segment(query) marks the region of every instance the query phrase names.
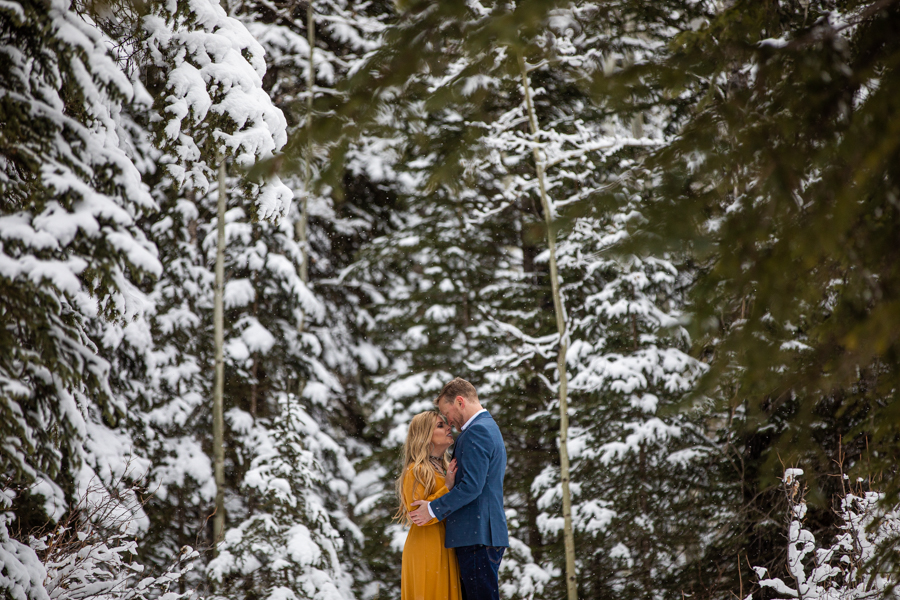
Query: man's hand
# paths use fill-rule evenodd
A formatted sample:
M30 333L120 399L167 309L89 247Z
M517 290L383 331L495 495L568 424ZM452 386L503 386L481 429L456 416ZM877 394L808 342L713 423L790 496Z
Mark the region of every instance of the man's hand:
M423 525L432 519L432 518L428 510L428 502L424 500L418 500L413 502L413 505L418 507L409 513L410 518L415 524L419 526Z

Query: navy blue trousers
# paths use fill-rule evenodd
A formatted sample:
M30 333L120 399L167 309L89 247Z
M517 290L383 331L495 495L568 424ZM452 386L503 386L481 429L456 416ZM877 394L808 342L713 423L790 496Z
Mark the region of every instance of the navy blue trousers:
M500 563L506 548L480 545L455 547L462 586L462 600L499 600L499 593L498 575Z

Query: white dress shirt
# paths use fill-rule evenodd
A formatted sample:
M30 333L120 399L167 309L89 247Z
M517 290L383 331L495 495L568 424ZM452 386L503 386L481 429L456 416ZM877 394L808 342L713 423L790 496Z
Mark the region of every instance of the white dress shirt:
M479 415L484 412L488 412L483 408L477 412L471 417L467 420L465 424L463 424L461 428L460 427L461 432L466 430L474 419Z

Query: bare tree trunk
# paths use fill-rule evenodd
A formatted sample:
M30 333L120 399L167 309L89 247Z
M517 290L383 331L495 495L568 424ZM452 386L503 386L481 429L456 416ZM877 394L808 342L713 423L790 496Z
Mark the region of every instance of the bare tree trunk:
M259 390L259 383L258 378L260 357L258 352L253 352L251 356L252 363L251 370L251 381L252 379L250 394L250 413L255 422L257 415L257 410ZM254 318L258 318L259 302L259 293L256 293L253 301L252 312ZM255 289L258 289L259 283L259 279L258 272L254 272L252 276L252 282Z
M307 109L306 120L307 144L305 166L305 189L300 205L300 218L295 227L297 238L301 246L302 262L300 269L300 275L303 282L308 282L308 237L307 233L308 221L308 200L311 193L311 184L312 172L311 168L312 154L311 130L315 79L314 56L315 34L313 4L310 0L307 7L307 28L309 51L309 67L307 77Z
M556 256L556 234L554 227L555 212L552 208L547 192L544 163L537 145L538 125L532 100L527 68L523 55L519 54L519 61L527 110L531 131L535 138L534 154L542 206L547 227L547 238L550 257L549 261L551 285L559 337L559 348L557 362L559 381L560 441L559 447L564 525L564 543L565 549L567 596L568 600L577 600L577 577L575 567L575 555L571 508L569 461L567 443L568 437L567 388L566 353L567 349L566 315L560 290Z
M216 503L213 524L214 544L223 540L225 519L224 508L224 428L223 405L224 383L224 307L223 303L224 289L225 214L226 210L226 169L224 155L220 163L218 175L217 245L216 250L214 311L215 376L213 418L214 473L216 486Z
M255 421L257 416L258 394L258 377L259 355L256 351L251 356L252 363L251 370L251 375L252 381L250 393L250 414Z
M300 246L301 254L300 277L304 284L308 283L309 275L308 265L309 261L308 226L308 201L311 194L312 164L312 146L311 133L315 78L314 54L315 38L315 27L313 5L313 0L309 0L307 7L307 39L309 47L309 64L307 76L307 104L306 121L307 143L305 162L304 185L304 192L300 204L300 217L295 226L296 236ZM306 382L302 377L298 377L297 397L302 396ZM305 313L301 312L298 333L303 333L305 325Z

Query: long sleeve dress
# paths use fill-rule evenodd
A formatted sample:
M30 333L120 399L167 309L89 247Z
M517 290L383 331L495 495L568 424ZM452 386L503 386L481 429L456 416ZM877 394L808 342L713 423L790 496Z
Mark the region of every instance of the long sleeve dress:
M402 553L401 600L461 600L461 591L457 559L454 550L445 548L445 524L437 519L433 519L424 525L420 526L412 524ZM404 502L409 510L414 510L413 502L417 500L433 501L448 492L444 477L436 472L436 492L426 497L422 485L415 483L415 478L411 468L405 475L402 493Z

